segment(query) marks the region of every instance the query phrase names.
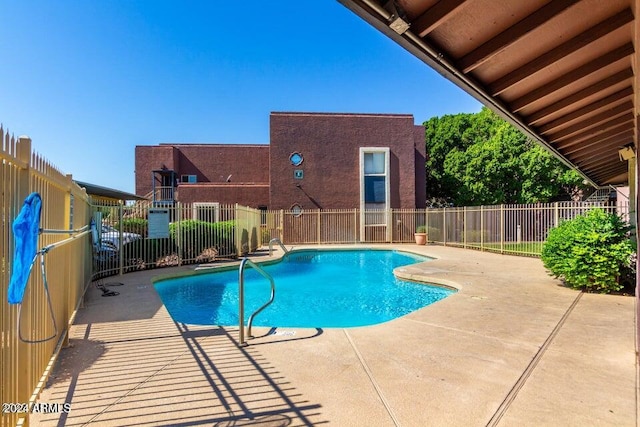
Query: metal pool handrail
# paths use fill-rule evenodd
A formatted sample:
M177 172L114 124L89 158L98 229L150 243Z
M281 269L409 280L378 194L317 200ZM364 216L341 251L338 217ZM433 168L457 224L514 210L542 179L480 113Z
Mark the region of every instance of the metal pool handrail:
M241 346L246 346L247 344L245 340L244 333L244 271L247 264L255 269L265 278L270 281L271 291L270 299L253 313L251 315L248 320L247 331L247 335L252 338L251 332L252 324L254 317L274 301L275 295L275 283L273 277L258 265L247 258L243 258L239 267L239 341Z
M283 250L285 254L289 252L279 238L272 238L269 242L269 256L272 256L273 250L273 243L278 243L279 245Z

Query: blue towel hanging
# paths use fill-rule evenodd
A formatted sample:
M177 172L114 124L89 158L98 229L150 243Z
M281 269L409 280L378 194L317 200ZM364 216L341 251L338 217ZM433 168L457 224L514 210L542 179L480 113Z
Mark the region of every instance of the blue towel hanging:
M15 246L12 270L8 291L8 304L21 304L29 277L38 249L38 240L40 228L40 218L42 201L40 195L35 192L29 195L25 200L19 214L13 222L13 229Z

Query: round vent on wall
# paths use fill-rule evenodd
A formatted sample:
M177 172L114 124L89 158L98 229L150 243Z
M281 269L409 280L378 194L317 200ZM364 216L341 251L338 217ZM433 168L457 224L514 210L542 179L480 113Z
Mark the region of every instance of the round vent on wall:
M290 210L293 216L297 217L301 216L303 212L303 208L298 204L294 204L291 208L291 210Z
M296 152L295 152L291 154L289 158L290 161L293 166L298 166L302 163L304 159L302 155L300 153Z

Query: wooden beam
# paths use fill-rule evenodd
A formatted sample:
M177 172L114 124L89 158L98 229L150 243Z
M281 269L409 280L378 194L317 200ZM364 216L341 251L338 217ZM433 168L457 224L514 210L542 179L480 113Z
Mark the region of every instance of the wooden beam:
M600 180L614 173L617 175L620 171L626 171L628 167L627 168L626 162L620 162L619 160L615 162L618 164L613 163L613 162L607 165L603 165L600 167L592 169L589 169L589 173L600 177Z
M574 159L578 160L583 159L592 151L600 149L597 146L608 147L616 146L615 147L623 146L632 141L633 135L628 131L600 140L590 141L589 143L581 144L572 148L571 151L566 151L565 157L573 161Z
M421 15L412 21L411 26L412 31L420 37L423 38L435 28L460 6L466 1L464 0L443 0L436 3L436 4L427 10Z
M569 138L555 144L556 146L566 148L567 146L571 146L584 141L589 141L593 138L597 138L601 139L610 136L609 132L616 132L621 133L621 129L628 130L633 128L633 113L629 112L630 113L620 116L619 116L604 123L600 126Z
M584 120L574 124L554 133L548 135L547 138L550 142L555 143L571 135L578 133L593 132L595 128L600 128L600 123L607 123L607 121L613 117L619 116L625 113L632 113L628 120L632 120L633 116L633 101L627 101L627 102L595 115L588 117Z
M589 161L578 163L575 164L581 168L593 170L597 170L606 166L611 163L620 161L619 159L618 150L614 149L605 154L598 154L597 158L589 159Z
M570 54L586 46L596 40L624 25L632 21L634 17L631 9L628 8L623 11L603 21L555 48L502 77L489 84L488 87L489 92L494 96L498 95L520 81L538 72Z
M538 88L517 99L510 103L511 110L515 112L519 111L534 102L584 77L602 69L609 65L633 54L634 50L633 44L630 42L621 46L594 60L589 62Z
M500 52L505 49L530 32L536 29L551 19L579 1L580 0L556 0L548 3L539 9L480 46L460 59L458 64L463 73L468 73Z
M604 156L610 156L614 155L618 156L618 151L623 145L620 140L608 143L606 146L598 147L593 147L593 149L582 153L580 157L572 157L571 160L576 164L582 166L592 166L602 160Z
M538 132L543 134L563 125L604 107L632 96L634 92L632 87L629 86L617 92L572 112L537 128Z
M625 169L627 168L626 164L621 162L617 157L614 158L612 157L602 164L589 168L588 167L589 172L598 175L606 175L612 171L616 171L621 169Z
M537 122L552 114L577 102L587 97L602 91L613 85L617 84L633 77L634 75L633 69L629 67L588 87L566 97L548 106L533 113L526 117L526 121L529 125L533 125Z
M577 161L582 159L587 156L591 152L590 150L594 151L602 149L627 145L633 138L633 131L629 129L629 131L614 135L606 138L593 141L588 144L582 144L578 147L564 153L564 155L572 161L576 160Z
M587 144L595 140L596 141L602 139L628 131L633 128L629 123L625 121L624 123L617 125L619 126L612 127L603 132L597 134L586 138L584 136L574 137L568 140L563 141L561 144L555 144L554 146L559 150L565 150L569 147L573 146L580 143Z

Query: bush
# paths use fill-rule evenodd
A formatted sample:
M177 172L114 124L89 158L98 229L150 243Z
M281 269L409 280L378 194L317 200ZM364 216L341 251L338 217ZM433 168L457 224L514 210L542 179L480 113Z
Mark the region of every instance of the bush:
M148 228L148 220L140 218L128 218L122 220L122 232L128 232L138 234L144 237L147 236ZM120 228L120 223L117 223L115 228L119 230Z
M426 226L422 225L421 225L416 228L416 233L426 233Z
M206 250L215 249L218 254L223 256L235 254L234 233L235 221L226 221L213 223L196 220L186 220L170 224L170 234L175 244L181 248L181 258L186 260L190 259L194 259L201 255ZM179 225L180 235L177 237L177 231Z
M544 265L554 277L562 279L569 286L575 289L581 289L606 293L620 290L623 286L619 280L621 269L629 265L633 248L628 236L630 228L616 215L607 213L600 209L593 209L585 214L564 222L550 231L547 239L542 248L541 257Z

